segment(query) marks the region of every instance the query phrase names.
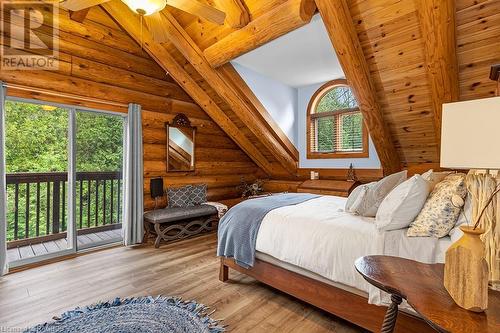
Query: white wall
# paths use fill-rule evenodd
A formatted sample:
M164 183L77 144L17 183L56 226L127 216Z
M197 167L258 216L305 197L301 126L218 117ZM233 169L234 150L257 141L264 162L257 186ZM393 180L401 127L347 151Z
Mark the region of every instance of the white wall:
M233 65L240 75L251 89L256 96L290 140L297 148L297 120L296 116L297 104L297 89L291 87L280 82L262 75L248 68L233 62Z
M299 167L304 168L348 168L351 162L355 168L381 168L379 159L371 139L369 141L369 158L337 159L307 159L306 148L306 121L307 107L311 97L325 82L296 88L292 87L256 72L248 68L233 62L233 65L238 72L286 135L299 151Z
M272 79L294 88L331 80L343 76L344 74L339 62L319 12L312 19L310 23L305 25L236 58L234 62Z
M381 164L372 141L370 137L369 144L369 158L337 159L307 159L306 149L307 151L306 136L307 136L306 127L307 108L311 97L324 83L321 83L297 88L298 92L297 113L297 127L298 131L297 135L298 141L298 148L300 156L299 161L299 167L304 168L348 168L351 162L355 168L380 168Z

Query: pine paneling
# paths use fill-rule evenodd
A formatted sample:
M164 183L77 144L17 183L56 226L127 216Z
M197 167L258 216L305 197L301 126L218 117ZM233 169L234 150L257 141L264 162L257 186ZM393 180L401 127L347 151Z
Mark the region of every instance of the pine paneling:
M135 102L143 105L143 121L145 204L147 209L153 208L154 203L149 194L149 185L151 177L163 177L165 186L177 186L193 183L208 183L209 199L234 202L238 195L236 188L243 176L248 182L260 175L259 169L248 157L202 109L127 35L118 27L100 7L93 7L82 24L70 20L67 12L61 10L59 31L60 37L61 66L59 71L1 71L0 80L30 87L48 89L56 92L73 94L121 103ZM164 128L164 122L172 120L176 113L185 113L197 128L196 157L196 171L192 173L166 173L166 134ZM122 112L127 112L124 107L103 105L95 102L84 102L73 99L11 89L10 93L27 98L32 98ZM182 55L178 61L182 63Z
M424 66L425 58L416 8L413 0L384 0L375 2L358 0L352 0L350 4L351 16L356 27L377 93L378 99L383 111L385 120L394 139L396 148L404 165L416 163L437 161L438 157L431 108L430 91Z
M496 83L488 78L491 65L500 63L500 1L496 0L478 1L469 0L471 1L459 0L457 3L456 22L457 20L457 54L459 65L460 96L462 100L466 100L489 97L495 96Z
M349 5L353 20L377 90L377 96L404 166L426 163L439 163L437 140L433 126L432 99L429 82L426 74L423 38L416 6L418 0L382 0L378 1L358 0L350 0ZM459 66L460 100L476 99L494 95L495 83L487 79L491 64L500 63L500 2L493 0L456 0L456 26L457 46L456 50Z

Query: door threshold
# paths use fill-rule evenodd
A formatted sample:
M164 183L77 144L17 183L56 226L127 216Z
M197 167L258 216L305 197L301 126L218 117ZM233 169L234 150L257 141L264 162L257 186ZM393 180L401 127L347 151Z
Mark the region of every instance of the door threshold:
M123 246L122 240L118 240L118 241L110 243L100 245L83 249L75 253L68 249L69 253L65 254L67 251L55 252L50 254L19 260L9 263L9 270L7 274L11 274L30 269L74 258L88 254L116 247Z

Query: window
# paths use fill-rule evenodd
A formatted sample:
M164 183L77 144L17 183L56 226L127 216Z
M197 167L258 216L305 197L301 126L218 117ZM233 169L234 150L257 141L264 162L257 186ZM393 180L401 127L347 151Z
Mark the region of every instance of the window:
M308 145L307 157L312 159L327 158L351 158L368 157L368 134L364 124L362 114L351 89L347 84L347 80L335 80L329 82L321 87L312 97L308 107L307 120L307 147Z

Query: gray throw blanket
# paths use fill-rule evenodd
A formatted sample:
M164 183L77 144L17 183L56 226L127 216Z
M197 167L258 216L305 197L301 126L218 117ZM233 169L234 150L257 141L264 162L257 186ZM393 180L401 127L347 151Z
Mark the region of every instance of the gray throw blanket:
M275 209L286 206L295 205L320 196L318 195L303 193L288 193L286 194L281 194L247 200L231 208L219 222L218 231L218 248L217 255L229 258L234 258L236 263L244 268L248 268L253 266L255 260L256 242L258 232L262 221L266 214Z

